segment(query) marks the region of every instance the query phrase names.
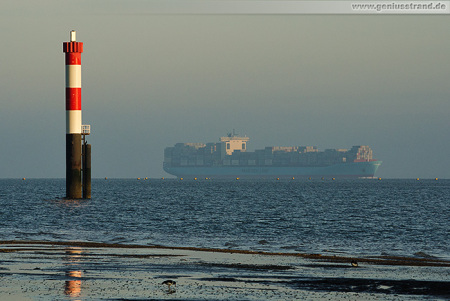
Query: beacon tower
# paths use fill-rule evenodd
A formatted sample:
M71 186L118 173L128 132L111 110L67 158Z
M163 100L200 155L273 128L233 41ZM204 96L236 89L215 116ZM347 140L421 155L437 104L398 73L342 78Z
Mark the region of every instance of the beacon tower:
M83 51L83 42L76 42L76 31L70 31L70 42L63 42L63 51L65 54L65 76L66 80L65 91L66 127L66 198L71 199L90 198L90 144L89 147L82 147L82 141L86 146L85 137L90 131L89 126L82 126L81 105L81 54ZM85 191L83 191L82 178L82 171L89 171L89 185L85 184ZM82 149L89 149L89 160L86 159L86 152L82 153ZM83 183L88 181L86 173L83 177ZM89 166L82 169L82 162L84 166L87 161ZM88 192L86 188L89 188Z

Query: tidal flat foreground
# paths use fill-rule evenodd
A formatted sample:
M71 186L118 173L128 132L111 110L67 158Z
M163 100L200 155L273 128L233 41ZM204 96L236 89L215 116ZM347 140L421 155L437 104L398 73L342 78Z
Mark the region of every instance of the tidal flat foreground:
M82 242L2 241L0 245L0 300L210 300L448 300L450 296L450 261L424 257L364 257L356 258L300 253L274 253L224 249L180 248L157 246L109 244ZM162 283L170 279L177 284L169 286Z

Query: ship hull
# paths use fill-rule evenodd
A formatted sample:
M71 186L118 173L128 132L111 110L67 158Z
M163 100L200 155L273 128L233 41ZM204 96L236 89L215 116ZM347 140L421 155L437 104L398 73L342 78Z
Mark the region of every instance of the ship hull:
M164 170L168 173L176 176L180 178L287 178L312 177L361 178L372 178L383 161L370 161L368 162L360 162L344 163L326 166L303 167L295 166L285 166L281 167L275 166L213 166L209 167L195 166L181 166L176 167L164 166Z

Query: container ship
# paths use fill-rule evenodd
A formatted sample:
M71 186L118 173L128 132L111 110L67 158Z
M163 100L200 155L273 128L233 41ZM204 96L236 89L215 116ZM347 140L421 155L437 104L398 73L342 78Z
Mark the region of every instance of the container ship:
M179 178L294 178L300 178L304 177L317 178L329 177L340 178L373 178L382 161L374 159L370 146L354 146L350 149L327 149L320 151L314 146L271 146L251 152L247 151L247 144L249 137L240 137L234 133L220 138L220 142L214 143L178 143L171 147L165 148L163 168L166 172Z

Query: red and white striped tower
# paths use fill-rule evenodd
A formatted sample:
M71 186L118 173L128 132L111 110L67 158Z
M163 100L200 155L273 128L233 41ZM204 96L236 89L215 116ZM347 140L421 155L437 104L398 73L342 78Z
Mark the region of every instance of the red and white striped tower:
M66 197L72 199L77 199L82 198L81 161L81 151L82 147L81 136L82 132L81 103L81 54L83 51L83 42L76 42L76 31L70 31L70 42L63 42L63 52L65 53L66 77L66 166Z

